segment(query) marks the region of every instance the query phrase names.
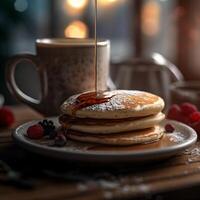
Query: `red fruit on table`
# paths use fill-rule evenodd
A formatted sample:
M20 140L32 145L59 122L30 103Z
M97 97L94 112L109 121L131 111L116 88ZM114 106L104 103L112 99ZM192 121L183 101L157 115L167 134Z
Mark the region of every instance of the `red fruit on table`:
M41 139L44 135L44 131L43 127L39 124L35 124L37 125L30 126L27 131L27 136L31 139Z
M190 123L189 117L188 116L183 114L182 112L177 118L176 120L185 124L189 125Z
M189 119L191 123L195 122L199 122L200 120L200 112L198 111L194 112L189 116Z
M181 112L185 114L185 115L189 115L197 111L198 111L197 107L194 105L190 103L184 103L180 105Z
M181 113L181 111L180 107L176 104L175 104L171 106L167 114L167 118L169 119L176 120L180 117Z
M15 119L13 113L9 107L3 106L5 107L0 108L0 127L8 127L12 125L15 121Z

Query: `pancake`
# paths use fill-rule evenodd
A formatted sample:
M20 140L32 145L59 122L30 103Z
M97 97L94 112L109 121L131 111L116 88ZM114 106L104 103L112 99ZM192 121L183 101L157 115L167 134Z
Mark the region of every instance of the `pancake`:
M115 122L117 120L104 120L107 121L105 124L102 124L100 120L100 124L98 124L98 120L96 120L96 123L91 124L87 124L81 121L81 118L78 125L77 123L79 122L74 123L72 122L70 126L71 131L72 130L79 131L87 133L100 134L106 134L115 133L126 132L135 130L139 130L153 127L155 125L159 124L165 117L166 116L162 113L159 113L159 114L146 117L142 118L135 118L131 120L128 119L122 120ZM62 123L61 121L62 126L65 127L65 123Z
M136 117L142 117L151 115L155 115L160 112L161 112L164 107L164 102L162 98L153 94L145 92L133 90L115 90L111 91L103 92L103 94L110 97L109 101L98 104L91 105L84 108L78 109L74 114L74 108L77 104L77 98L82 94L72 96L65 101L61 107L61 111L65 114L76 117L81 118L107 119L120 119Z
M75 140L81 142L93 143L109 145L122 146L132 145L139 144L151 143L156 141L160 139L163 135L164 134L164 130L159 126L155 126L155 127L139 131L135 131L127 132L122 134L120 133L116 134L102 135L97 135L75 131L69 130L67 137L73 140Z

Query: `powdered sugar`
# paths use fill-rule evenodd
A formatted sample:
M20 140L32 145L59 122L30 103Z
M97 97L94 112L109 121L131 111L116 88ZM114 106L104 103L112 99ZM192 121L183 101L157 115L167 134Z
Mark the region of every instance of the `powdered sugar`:
M149 105L159 103L157 102L163 103L161 99L158 96L145 92L133 90L116 90L112 91L104 92L105 95L112 96L110 100L110 101L104 103L92 105L85 108L80 109L82 110L97 111L111 111L122 110L127 108L129 109L140 110L141 108ZM77 98L80 94L72 96L70 98L65 101L62 107L63 109L61 110L65 111L65 109L69 107L67 106L74 105L75 103Z
M189 154L188 161L189 163L194 162L198 160L200 160L200 147L196 147L192 149Z
M170 134L169 140L172 142L176 143L180 143L184 141L185 139L185 135L179 132L175 132L172 134Z

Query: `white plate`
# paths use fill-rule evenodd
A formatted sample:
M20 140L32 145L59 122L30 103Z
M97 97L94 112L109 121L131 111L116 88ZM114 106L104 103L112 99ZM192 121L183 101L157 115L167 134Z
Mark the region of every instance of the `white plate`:
M87 144L83 143L79 143L68 140L66 147L54 147L47 145L52 141L46 140L31 140L26 137L26 132L28 127L38 122L39 121L32 121L22 125L17 128L13 133L13 137L15 142L22 147L30 151L41 155L50 157L58 159L75 161L88 162L99 162L104 163L123 162L137 162L152 161L167 158L172 156L189 147L196 142L197 138L196 132L191 128L181 123L174 121L166 120L160 125L164 126L167 122L171 124L175 127L176 131L173 133L166 133L164 137L159 141L149 144L137 145L126 147L106 147L101 145ZM51 118L57 126L58 126L57 118Z

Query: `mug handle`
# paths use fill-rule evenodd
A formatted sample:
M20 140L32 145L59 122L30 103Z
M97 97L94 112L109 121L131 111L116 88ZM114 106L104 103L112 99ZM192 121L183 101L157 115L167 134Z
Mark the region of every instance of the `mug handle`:
M18 100L26 104L36 110L40 112L41 112L41 107L42 95L40 100L33 98L24 93L18 86L15 79L15 73L17 65L18 64L23 61L26 61L31 63L35 66L37 71L41 70L38 68L39 64L39 60L37 56L30 54L20 54L22 55L17 55L10 58L7 63L6 70L6 82L9 90L16 98ZM41 78L42 82L43 81L42 85L45 86L41 89L43 90L46 90L46 77L44 72L41 73L41 75L45 77ZM46 92L42 90L41 94L46 94Z

